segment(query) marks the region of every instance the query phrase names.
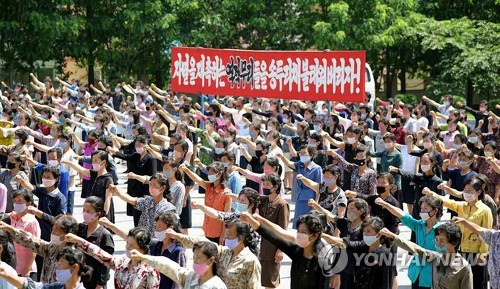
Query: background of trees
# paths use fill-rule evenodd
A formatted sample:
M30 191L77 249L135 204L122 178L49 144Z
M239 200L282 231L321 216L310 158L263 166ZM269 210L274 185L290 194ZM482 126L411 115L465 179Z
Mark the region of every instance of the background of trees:
M122 81L130 77L147 80L164 85L168 79L170 46L177 45L223 48L286 50L348 50L361 49L367 51L367 58L374 71L376 79L383 75L387 96L392 96L392 86L399 78L401 85L400 93L406 93L405 73L426 80L429 95L439 96L446 93L465 96L470 104L474 94L483 99L498 100L500 93L500 2L496 0L351 0L342 1L324 0L125 0L0 0L0 63L4 70L27 72L36 70L36 61L55 60L62 71L66 57L72 57L88 69L89 83L95 83L94 70L98 64L109 81Z

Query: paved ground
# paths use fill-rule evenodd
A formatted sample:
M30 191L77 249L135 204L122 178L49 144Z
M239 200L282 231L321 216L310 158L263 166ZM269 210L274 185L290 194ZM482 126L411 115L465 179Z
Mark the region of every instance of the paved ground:
M126 203L118 198L114 198L115 210L115 216L117 224L126 229L131 229L133 226L132 218L126 215ZM291 260L285 256L281 268L281 288L285 289L290 287L290 272ZM203 214L198 210L193 210L193 224L194 226L189 233L196 236L204 236L201 227L203 219ZM407 267L403 266L398 266L399 282L399 287L397 288L407 289L411 288L411 284L407 276ZM80 196L80 192L76 191L74 215L79 222L83 222L82 212L83 200ZM119 255L125 253L125 241L115 235L114 239L115 243L115 254ZM196 190L192 195L192 200L196 201L199 203L203 202L204 195L199 194ZM120 180L120 188L125 189L126 185L122 184L126 179L125 174L119 174ZM402 235L408 238L410 234L408 228L404 227L400 228ZM290 203L290 207L292 211L291 216L294 214L294 205L290 201L290 196L286 196L285 199ZM188 266L192 266L192 252L188 251ZM112 278L109 282L108 288L114 288ZM118 171L121 172L125 171L125 167L119 165ZM110 275L113 276L113 271Z

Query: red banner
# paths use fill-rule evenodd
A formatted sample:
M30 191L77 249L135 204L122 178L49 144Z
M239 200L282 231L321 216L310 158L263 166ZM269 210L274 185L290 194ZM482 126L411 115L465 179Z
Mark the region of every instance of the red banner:
M365 51L333 51L329 52L307 51L261 51L214 49L179 47L172 47L171 84L172 91L188 93L219 95L311 100L323 100L353 102L365 102Z

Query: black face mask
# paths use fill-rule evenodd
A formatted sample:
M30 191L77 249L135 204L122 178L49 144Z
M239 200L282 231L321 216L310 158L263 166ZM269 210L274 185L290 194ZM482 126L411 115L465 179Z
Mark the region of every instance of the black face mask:
M357 165L359 166L363 166L365 164L365 160L353 159L352 163Z
M257 150L255 151L256 157L260 158L263 154L264 153L260 150Z
M10 169L15 169L16 165L16 164L11 162L7 162L7 168Z
M263 194L267 196L271 194L271 192L272 194L271 189L263 188Z
M381 186L377 186L377 193L380 195L384 193L385 193L386 189L386 187Z

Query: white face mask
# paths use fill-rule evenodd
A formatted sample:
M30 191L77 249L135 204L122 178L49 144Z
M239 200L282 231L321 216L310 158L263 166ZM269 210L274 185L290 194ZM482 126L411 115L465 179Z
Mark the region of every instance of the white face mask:
M356 138L347 138L347 142L350 144L354 144L356 142Z
M474 194L467 193L463 193L463 198L464 196L465 201L470 202L474 201L476 199L476 195Z
M364 243L368 246L370 246L376 242L377 240L377 236L371 236L363 235L363 239Z
M424 142L423 145L425 149L429 149L432 148L433 144L432 146L432 142Z
M216 174L212 174L214 175L208 175L208 181L211 183L215 182L217 179L218 178Z
M239 243L239 239L238 238L232 239L230 239L226 238L225 241L225 247L226 245L229 249L233 250Z
M492 152L488 151L484 151L484 152L485 157L489 158L487 157L491 157L495 154Z
M58 245L62 242L61 240L61 236L56 236L58 235L51 234L51 238L50 239L52 244Z
M20 214L24 212L25 211L27 207L26 203L20 204L18 204L14 203L13 206L14 211L18 214Z
M20 142L18 138L14 139L14 145L16 145L16 147L19 143Z
M54 166L58 166L59 165L59 161L57 160L48 160L48 165L54 167Z
M431 165L428 165L422 164L421 167L422 172L426 172L430 170L431 169Z
M386 149L391 149L393 146L394 145L393 142L389 142L384 144Z
M142 154L144 150L144 148L142 147L136 147L136 152L140 154Z
M430 212L420 212L420 216L422 220L426 221L430 219L431 217L429 213Z
M164 231L155 231L154 233L154 237L159 240L162 241L165 239L166 235L166 230L162 230Z
M42 179L42 182L45 188L54 186L54 185L56 181L55 179Z
M59 282L66 283L71 278L72 274L70 269L67 269L63 270L56 270L56 280Z

